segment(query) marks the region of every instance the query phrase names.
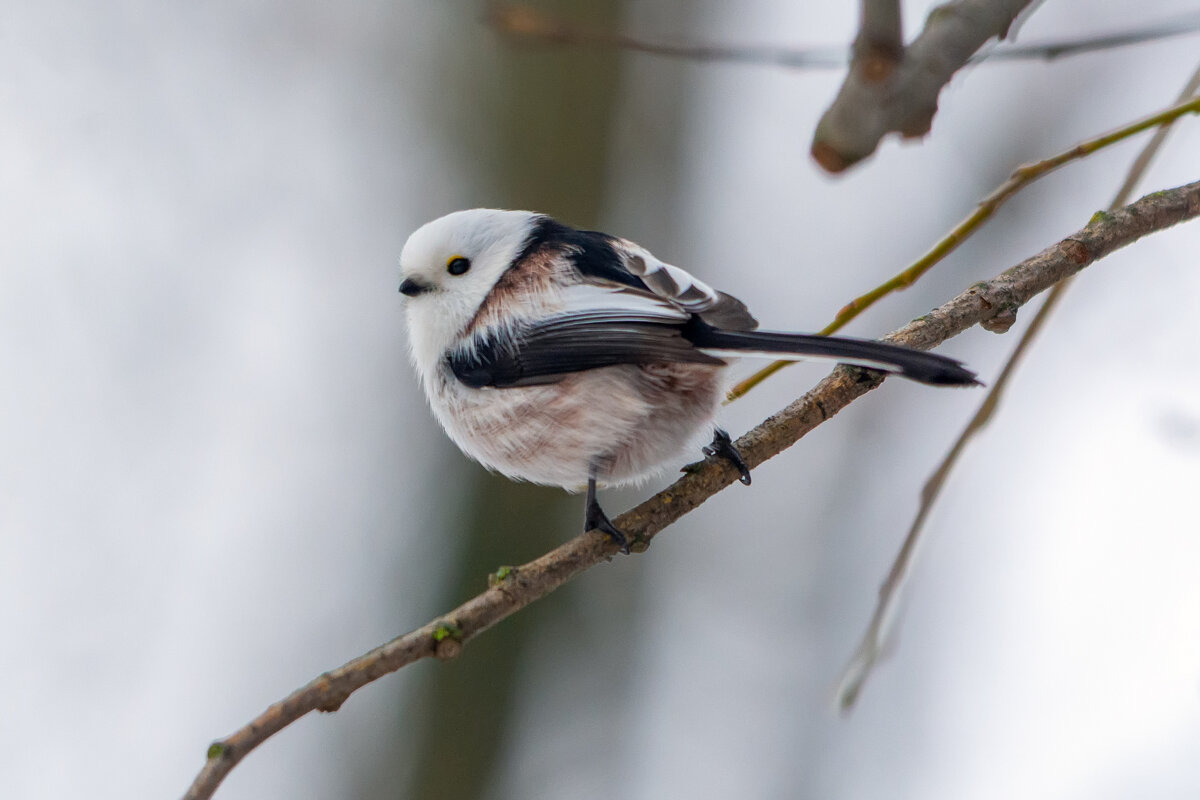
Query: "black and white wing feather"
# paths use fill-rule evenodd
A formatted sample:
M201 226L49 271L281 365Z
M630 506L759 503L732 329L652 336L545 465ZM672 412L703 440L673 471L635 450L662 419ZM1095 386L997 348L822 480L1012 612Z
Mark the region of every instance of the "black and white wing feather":
M682 269L660 261L639 247L630 243L621 243L625 245L625 265L630 272L639 277L652 293L669 303L699 317L709 325L730 330L746 331L757 328L758 322L740 300L723 292L717 291Z
M697 315L711 325L730 330L753 330L759 324L741 301L723 292L717 291L681 268L667 264L636 243L600 232L574 229L548 217L541 217L514 264L518 264L542 251L549 250L568 260L583 281L610 288L615 287L646 294L691 315Z
M568 259L578 280L558 288L553 312L506 327L480 330L461 348L446 355L449 367L457 378L470 387L512 387L552 383L571 373L624 364L684 363L723 366L722 355L766 355L779 358L823 357L891 372L929 384L975 384L975 376L959 362L941 356L875 341L756 330L758 323L739 299L715 290L682 269L662 262L639 245L601 233L575 230L544 217L513 267L545 249L556 258Z
M687 315L656 313L653 309L639 310L635 301L626 305L602 306L574 310L476 340L470 349L452 352L449 357L449 366L457 378L468 386L479 388L487 386L500 388L553 383L572 373L624 364L685 363L722 365L726 362L699 349L683 335ZM610 295L621 293L607 290Z

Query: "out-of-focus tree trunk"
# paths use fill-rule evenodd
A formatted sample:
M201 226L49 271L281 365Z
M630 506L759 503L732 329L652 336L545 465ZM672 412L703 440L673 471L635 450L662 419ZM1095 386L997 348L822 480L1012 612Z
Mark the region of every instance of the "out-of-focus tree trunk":
M458 162L450 173L470 185L450 191L465 198L463 205L537 209L584 226L597 224L606 195L605 183L621 55L615 52L582 59L570 52L549 58L516 50L498 39L495 49L481 54L457 48L452 27L440 49L457 91L433 99L427 115L438 120L447 140L453 142ZM420 674L415 707L396 710L396 746L378 748L387 758L370 778L355 781L363 795L377 800L385 796L455 800L481 797L489 787L510 722L522 652L545 615L523 613L476 641L462 659L428 666ZM445 578L445 592L435 608L449 608L483 588L487 575L501 565L521 563L554 546L583 524L583 500L556 489L514 483L463 462L444 482L444 493L428 501L450 511L449 530L435 534L458 553ZM623 3L598 0L542 4L556 13L567 13L615 29ZM481 9L476 5L462 13L462 26L480 26ZM478 42L478 29L463 39Z

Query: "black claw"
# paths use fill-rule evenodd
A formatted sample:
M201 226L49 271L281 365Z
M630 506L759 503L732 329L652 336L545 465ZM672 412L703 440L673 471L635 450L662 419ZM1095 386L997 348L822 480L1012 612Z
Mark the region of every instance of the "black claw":
M739 480L744 485L751 485L751 475L750 470L740 453L734 445L728 433L722 429L716 428L714 432L714 437L711 445L701 448L706 455L722 457L731 462L740 474Z
M620 553L630 555L629 541L625 534L616 527L607 516L600 506L596 498L595 478L591 478L589 482L585 515L585 525L584 532L594 529L600 530L609 536L618 545Z
M585 520L585 531L596 529L606 533L619 547L619 551L626 555L630 554L628 538L610 521L598 504L594 503L587 508Z

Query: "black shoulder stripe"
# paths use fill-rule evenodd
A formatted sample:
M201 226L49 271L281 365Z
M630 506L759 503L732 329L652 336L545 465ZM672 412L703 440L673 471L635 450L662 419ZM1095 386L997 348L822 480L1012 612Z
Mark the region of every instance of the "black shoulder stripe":
M575 231L574 241L569 243L576 245L577 250L571 258L582 274L596 279L608 281L649 292L649 288L641 278L628 271L622 257L614 246L613 238L603 233L591 231Z
M513 264L521 262L544 246L552 245L556 240L556 228L566 227L545 215L538 215L525 243L514 259Z
M614 238L601 232L579 230L563 224L547 216L541 216L535 224L528 238L513 263L517 263L544 248L566 249L574 265L583 274L589 277L642 290L649 291L645 283L637 276L628 271L621 256L613 244Z

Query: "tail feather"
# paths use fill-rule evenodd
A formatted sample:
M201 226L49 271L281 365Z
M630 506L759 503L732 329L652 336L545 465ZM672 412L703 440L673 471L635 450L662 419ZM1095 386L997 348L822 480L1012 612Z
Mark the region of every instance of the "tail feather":
M786 359L790 356L795 358L818 357L835 359L841 362L885 371L928 384L943 385L978 385L976 375L959 361L936 354L873 340L770 331L733 331L693 324L685 330L685 337L699 348L735 355L752 355L756 353Z

